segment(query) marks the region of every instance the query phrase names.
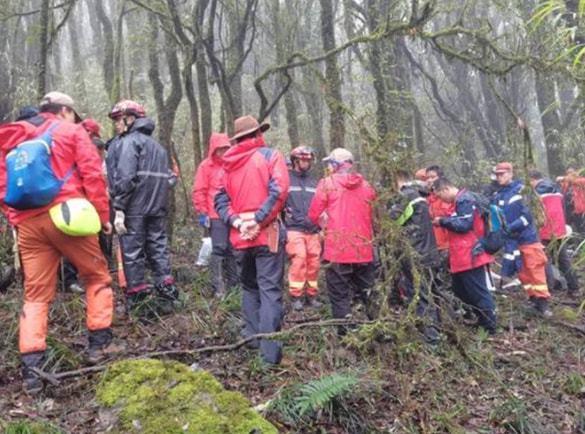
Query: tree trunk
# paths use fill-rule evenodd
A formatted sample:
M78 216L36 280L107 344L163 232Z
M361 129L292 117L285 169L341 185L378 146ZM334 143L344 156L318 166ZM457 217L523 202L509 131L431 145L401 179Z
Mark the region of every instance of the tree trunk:
M173 148L172 143L172 136L175 118L177 110L182 98L182 91L181 74L176 46L169 36L164 39L164 52L169 71L171 83L171 90L166 100L164 95L165 87L160 75L159 60L160 51L158 41L158 36L159 32L157 19L153 14L149 14L150 39L149 56L149 61L150 65L148 73L153 90L156 106L158 110L159 142L167 149L170 165L172 162ZM175 217L176 203L174 189L170 196L169 213L169 238L172 238L173 232L173 224Z
M382 55L383 45L385 41L381 40L369 44L369 61L368 65L372 78L372 83L376 99L376 128L379 139L382 140L386 137L389 127L387 123L389 119L387 112L388 105L387 98L386 85L382 69L383 65ZM368 26L370 33L377 31L383 18L380 14L378 6L378 0L368 0Z
M541 73L536 73L536 94L540 110L542 114L542 123L544 130L547 157L550 175L556 176L564 174L563 159L563 150L562 141L560 136L561 122L557 99L555 94L554 81L549 75L545 76Z
M47 92L46 91L48 70L49 32L49 16L50 0L42 0L40 16L40 54L38 74L38 82L37 95L40 100Z
M290 50L285 41L290 41L291 36L289 32L285 33L286 29L285 21L281 15L280 4L280 0L272 0L272 17L275 42L275 52L277 64L284 64ZM284 95L284 102L287 125L287 130L291 148L297 147L300 143L299 132L297 119L298 117L296 104L290 88ZM285 86L286 82L282 76L278 76L281 78L277 80L277 92ZM293 77L294 71L288 73Z
M97 0L92 2L95 8L95 13L101 25L101 28L104 39L104 52L102 65L103 69L103 75L104 87L110 101L110 102L115 103L113 91L114 85L114 60L115 54L113 25L104 8L103 2Z
M205 59L205 49L203 45L198 42L195 64L196 64L198 93L200 108L201 130L201 137L203 146L199 149L206 149L212 132L212 110L211 101L209 93L207 67ZM200 33L198 36L200 38L204 37L203 32L203 27L205 12L209 2L208 0L200 0L197 4L196 11L197 27Z
M343 147L345 139L345 127L340 75L338 68L336 56L330 56L325 61L326 73L325 96L330 116L330 142L332 147ZM332 50L336 47L335 37L334 14L333 9L332 0L320 0L321 8L320 19L321 17L321 33L323 48L325 52Z
M74 69L73 74L74 80L74 84L76 88L76 93L84 98L86 97L85 78L85 63L81 57L81 52L79 42L78 24L82 18L81 9L78 8L78 14L71 19L68 26L71 49L72 61Z

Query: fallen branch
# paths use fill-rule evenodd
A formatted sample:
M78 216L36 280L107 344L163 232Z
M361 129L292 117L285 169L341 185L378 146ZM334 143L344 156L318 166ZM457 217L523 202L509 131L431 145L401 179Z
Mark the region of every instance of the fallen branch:
M189 350L170 350L145 353L137 357L127 358L130 360L136 360L148 358L155 358L168 356L191 355L195 355L205 353L231 351L236 350L253 341L260 339L276 339L281 338L289 334L305 328L333 327L338 326L371 324L377 321L369 320L343 319L333 319L321 321L300 323L285 330L275 332L255 334L240 340L232 344L217 345L197 348ZM37 368L32 368L33 372L43 379L55 386L59 385L59 380L67 378L71 378L104 371L111 364L118 360L112 360L105 364L93 366L70 371L66 371L58 373L49 373ZM387 321L390 319L386 318L377 320L378 321Z
M580 333L584 335L585 335L585 327L582 327L575 325L562 321L554 321L555 324L563 326L572 330Z

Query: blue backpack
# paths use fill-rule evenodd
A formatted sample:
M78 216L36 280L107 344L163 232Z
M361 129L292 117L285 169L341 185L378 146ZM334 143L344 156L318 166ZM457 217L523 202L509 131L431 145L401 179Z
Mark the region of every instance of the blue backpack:
M471 193L474 198L481 217L484 223L484 235L480 241L483 246L485 251L490 254L494 254L501 250L504 247L507 240L506 225L506 220L503 210L498 206L490 203L489 199L482 195L475 193Z
M23 142L18 145L6 155L6 194L4 200L5 204L12 208L19 210L39 208L50 204L60 191L63 185L72 172L68 172L64 179L59 179L55 174L51 164L52 146L52 132L59 123L54 123L42 134L32 139Z

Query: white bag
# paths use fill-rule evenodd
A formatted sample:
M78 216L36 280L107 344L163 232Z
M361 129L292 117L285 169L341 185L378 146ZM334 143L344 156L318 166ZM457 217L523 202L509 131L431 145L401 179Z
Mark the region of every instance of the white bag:
M198 266L208 266L212 250L212 242L211 237L202 237L202 243L196 264Z

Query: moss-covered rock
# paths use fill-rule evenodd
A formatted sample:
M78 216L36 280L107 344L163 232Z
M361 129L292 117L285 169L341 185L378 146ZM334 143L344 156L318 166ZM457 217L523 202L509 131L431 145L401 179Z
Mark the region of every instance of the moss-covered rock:
M121 432L160 433L227 434L270 434L277 433L276 428L252 409L248 400L240 393L228 391L209 373L204 371L191 371L189 367L178 362L145 359L143 360L128 360L115 363L107 370L97 389L97 401L107 408L114 409L118 415L114 428Z

